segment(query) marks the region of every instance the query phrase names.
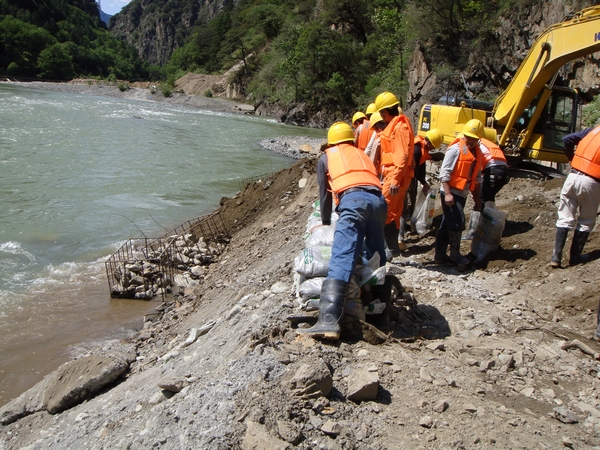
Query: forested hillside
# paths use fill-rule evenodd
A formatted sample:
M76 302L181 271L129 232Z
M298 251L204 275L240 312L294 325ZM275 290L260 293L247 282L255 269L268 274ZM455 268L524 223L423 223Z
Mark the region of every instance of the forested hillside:
M137 80L160 76L158 68L153 68L139 58L135 49L121 41L109 33L105 25L100 21L98 6L94 0L0 0L0 73L25 77L68 80L74 77L87 76L115 79Z
M98 7L94 0L0 0L0 71L12 75L58 79L86 76L126 80L167 80L171 87L162 92L170 92L178 79L189 72L222 75L233 67L240 67L227 75L237 95L256 106L258 111L292 123L321 126L336 118L345 118L358 108L364 108L380 91L391 90L401 98L404 108L413 112L425 101L435 101L446 92L458 92L468 86L471 93L483 100L493 100L508 84L535 39L544 29L576 11L595 4L598 0L551 0L544 2L531 0L134 0L111 19L107 29L98 16ZM572 62L559 73L556 83L578 88L587 101L599 92L599 60L592 58Z
M299 108L301 117L293 123L309 123L316 114L327 114L327 121L334 117L346 117L356 108L364 108L380 91L391 90L404 99L411 88L410 103L417 103L423 96L438 95L444 89L458 89L463 85L462 74L473 93L490 101L507 86L531 44L544 28L563 19L565 15L594 4L592 0L538 2L534 0L305 0L219 0L204 2L197 0L134 0L123 11L112 19L109 28L137 47L140 55L152 61L167 62L166 68L171 82L189 72L210 74L223 73L242 60L241 68L231 81L246 100L274 115L289 115ZM428 95L419 85L411 86L410 71L423 70L423 63L430 85L434 79L437 85ZM561 74L557 83L566 82L575 75ZM410 64L416 52L421 59L411 69Z

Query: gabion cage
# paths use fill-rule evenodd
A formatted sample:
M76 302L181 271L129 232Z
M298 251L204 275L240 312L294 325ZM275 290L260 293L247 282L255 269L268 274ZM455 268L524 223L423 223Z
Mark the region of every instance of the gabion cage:
M210 264L222 253L230 236L218 212L188 221L161 237L157 238L131 238L105 262L110 294L114 298L131 298L148 300L160 295L164 301L167 294L176 286L184 288L194 281L202 277L204 271L202 267Z

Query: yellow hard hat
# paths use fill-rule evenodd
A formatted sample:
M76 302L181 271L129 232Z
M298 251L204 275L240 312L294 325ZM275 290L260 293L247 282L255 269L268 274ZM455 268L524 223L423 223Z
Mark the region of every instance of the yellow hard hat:
M462 131L463 135L477 139L483 138L484 134L484 125L480 120L476 119L470 119L465 125Z
M373 126L379 122L383 122L383 119L380 113L379 112L375 112L371 115L370 119L370 123L372 127Z
M328 144L332 145L348 141L354 141L354 134L351 126L344 122L336 122L329 128L327 136Z
M375 102L375 107L378 112L384 109L390 108L394 106L399 105L400 102L394 94L390 92L383 92L376 97Z
M426 132L426 137L432 145L436 149L440 147L443 142L444 138L444 136L440 129L435 128Z
M367 117L363 112L359 111L355 113L352 118L352 123L353 125L356 121Z
M368 117L373 114L373 113L377 111L375 103L370 103L367 108L366 110L366 114Z

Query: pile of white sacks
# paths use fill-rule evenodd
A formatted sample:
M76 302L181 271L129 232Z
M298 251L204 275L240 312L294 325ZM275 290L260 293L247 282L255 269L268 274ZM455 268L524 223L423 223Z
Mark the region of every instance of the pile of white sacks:
M327 276L329 262L331 257L334 232L338 217L336 213L332 213L331 225L322 225L320 214L319 200L313 204L313 210L307 221L305 240L305 248L294 258L294 279L297 300L300 308L307 311L317 309L322 284ZM380 258L376 252L372 259L362 264L357 264L350 281L345 306L345 314L364 321L367 314L380 314L386 305L377 299L364 307L361 296L364 287L370 285L380 285L384 283L386 272L385 266L379 268Z

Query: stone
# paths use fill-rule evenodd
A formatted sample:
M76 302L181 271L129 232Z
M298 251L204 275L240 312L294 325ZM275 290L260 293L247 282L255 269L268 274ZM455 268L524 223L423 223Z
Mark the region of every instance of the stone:
M331 373L328 366L322 359L318 359L314 364L301 364L290 382L290 386L295 396L306 398L313 398L324 397L328 395L333 387L333 381Z
M433 419L429 416L423 416L419 421L419 426L426 428L431 428L433 425Z
M229 320L242 311L242 306L238 304L237 303L234 307L229 310L225 316L225 320Z
M561 406L553 409L553 417L563 423L570 424L579 422L578 418L574 412L564 406Z
M363 369L359 369L352 372L347 378L347 385L348 391L347 398L355 402L359 402L369 400L375 400L379 386L379 377L377 373Z
M298 186L300 189L304 188L307 184L307 179L305 178L299 179Z
M289 291L290 289L289 285L283 282L278 282L271 286L270 292L274 294L282 294Z
M241 450L281 450L289 448L289 444L273 435L268 431L266 427L258 423L249 420L246 424L246 431L241 446Z
M433 377L425 367L421 367L419 372L421 380L427 383L432 383L433 381Z
M0 408L0 424L7 425L27 416L44 410L43 399L46 387L50 378L50 374L31 388L7 404Z
M172 377L166 377L160 380L157 385L160 389L175 393L179 393L183 388L187 386L187 382L184 378L180 377L176 377L170 376Z
M302 431L297 428L297 426L289 422L281 420L277 420L277 430L280 437L287 442L293 445L298 445L302 441L304 437Z
M322 424L321 429L322 432L329 435L334 436L338 436L341 432L341 427L338 423L331 420L327 420L326 422Z
M63 364L54 372L50 376L43 400L44 408L52 414L66 410L90 398L97 392L124 374L129 369L129 364L121 359L92 355Z
M448 409L449 405L448 401L444 400L440 400L439 402L434 405L433 410L434 412L441 413L445 412Z

